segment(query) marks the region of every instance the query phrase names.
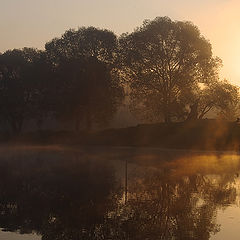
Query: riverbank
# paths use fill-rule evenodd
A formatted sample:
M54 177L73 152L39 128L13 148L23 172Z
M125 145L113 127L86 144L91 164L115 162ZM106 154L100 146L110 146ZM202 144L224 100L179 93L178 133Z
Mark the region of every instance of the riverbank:
M13 136L1 134L0 137L0 142L3 144L16 144L57 145L76 146L80 145L89 146L95 145L102 146L119 146L142 147L154 147L172 149L204 150L207 151L238 151L240 147L240 128L239 124L235 122L231 122L212 120L200 120L202 121L183 122L167 124L163 123L153 124L144 124L133 127L114 129L110 129L89 133L85 132L55 131L41 131L24 133L18 136Z

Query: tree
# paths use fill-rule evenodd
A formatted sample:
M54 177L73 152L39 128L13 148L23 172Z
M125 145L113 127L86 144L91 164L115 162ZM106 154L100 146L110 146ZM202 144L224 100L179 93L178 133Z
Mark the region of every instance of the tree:
M215 89L216 103L216 108L218 112L218 114L222 116L225 120L234 120L238 117L239 111L239 103L240 99L239 92L239 87L235 86L231 84L225 80L225 81L220 82L216 85Z
M75 130L78 131L80 127L80 122L85 122L86 128L88 130L92 129L92 124L95 123L99 124L108 122L111 118L117 109L118 103L118 96L120 99L121 90L118 86L114 86L110 73L104 64L95 59L84 60L73 60L67 61L58 66L57 75L58 86L60 83L60 87L58 90L58 96L56 106L57 106L57 113L60 118L74 119L75 125Z
M17 49L9 50L0 56L0 118L10 126L14 134L19 134L26 119L37 119L41 116L43 119L43 113L42 109L43 105L47 106L46 102L42 103L43 99L47 99L44 89L47 89L47 84L49 84L50 71L46 66L43 52L32 48L25 48L21 50ZM42 84L44 80L46 84Z
M80 121L86 121L86 129L90 130L93 123L107 123L114 113L123 96L123 91L118 79L114 74L115 51L117 42L116 36L112 32L105 30L101 30L91 27L87 28L81 28L77 30L68 30L60 39L54 39L50 42L46 44L46 50L49 58L55 67L56 77L56 83L58 87L58 91L57 95L61 97L57 99L57 115L61 117L73 119L75 123L75 130L79 131Z
M227 120L236 120L238 112L239 106L239 89L235 86L230 83L226 80L222 81L213 81L208 84L204 85L198 89L194 94L191 105L190 106L191 110L189 116L188 114L188 119L202 119L208 112L212 111L216 113L223 118ZM195 114L192 113L195 112Z
M167 17L159 17L152 21L145 21L142 26L136 29L133 33L123 35L120 39L120 46L122 71L127 80L131 88L131 96L134 109L140 108L140 111L153 120L160 120L164 119L165 122L170 122L178 113L177 109L182 105L181 100L183 93L190 92L196 87L199 82L207 82L215 74L219 63L219 59L212 56L211 44L201 35L197 27L189 22L173 21Z

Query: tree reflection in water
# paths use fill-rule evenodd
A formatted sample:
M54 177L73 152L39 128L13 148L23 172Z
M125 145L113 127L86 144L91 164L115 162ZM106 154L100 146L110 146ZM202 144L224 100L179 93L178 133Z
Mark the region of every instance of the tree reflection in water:
M129 197L128 205L123 207L125 212L121 209L125 221L122 222L122 232L127 233L127 239L181 239L185 240L190 239L209 239L211 234L218 232L220 227L216 223L216 212L219 207L224 207L235 201L236 195L236 190L231 184L234 178L227 178L224 176L219 177L195 175L190 177L184 177L176 179L169 177L168 173L159 175L157 172L151 174L142 172L141 177L132 181L132 185L128 195Z
M235 201L236 195L236 190L233 183L235 179L234 174L223 175L205 175L197 174L189 176L171 176L169 168L162 171L151 168L147 169L141 167L129 178L128 195L128 200L126 204L121 200L123 191L120 187L121 181L116 176L115 168L107 161L95 161L72 156L65 158L49 155L49 157L32 155L28 157L24 156L10 159L1 157L0 166L0 227L7 231L19 231L23 233L36 232L41 235L43 240L108 239L137 239L141 240L154 239L209 239L211 235L219 231L220 227L216 222L217 209L225 207Z
M34 231L42 235L42 239L94 239L97 227L104 223L104 219L112 203L116 202L112 192L116 184L114 181L114 173L111 167L103 163L96 162L92 163L86 160L70 158L65 160L48 158L43 159L39 158L31 159L25 157L21 159L1 160L0 165L0 213L0 226L8 231L13 231L20 230L21 233L26 233Z

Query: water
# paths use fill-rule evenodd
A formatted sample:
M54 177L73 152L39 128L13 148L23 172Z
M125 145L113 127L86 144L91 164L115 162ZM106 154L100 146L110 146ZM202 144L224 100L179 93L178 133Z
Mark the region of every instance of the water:
M0 240L52 240L103 239L120 240L131 239L135 240L180 239L212 239L216 240L225 239L239 239L238 235L240 223L240 156L234 153L176 151L167 151L152 148L104 148L91 147L72 150L57 148L22 148L0 150Z

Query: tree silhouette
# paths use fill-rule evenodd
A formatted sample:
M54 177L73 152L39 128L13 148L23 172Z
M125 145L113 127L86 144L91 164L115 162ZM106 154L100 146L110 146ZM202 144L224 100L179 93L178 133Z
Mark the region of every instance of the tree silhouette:
M238 87L231 84L227 80L223 81L212 81L195 90L192 94L192 98L189 102L190 103L191 110L188 116L188 119L194 120L198 119L202 119L207 113L211 111L215 111L225 119L230 120L235 120L237 117L239 106L239 96ZM195 114L192 113L195 111Z
M57 84L59 87L59 91L57 94L61 98L58 102L58 112L60 116L74 119L75 125L75 129L78 130L80 122L85 120L87 129L90 130L93 123L107 123L116 111L119 104L123 96L123 91L118 78L114 76L115 60L115 51L117 43L116 37L112 32L105 30L101 30L91 27L87 28L81 28L76 31L72 30L67 31L60 39L54 39L50 42L46 44L46 50L49 58L56 67L56 72Z
M43 111L39 111L45 104L45 114L47 111L48 103L41 103L46 97L47 93L43 91L43 82L47 83L50 76L51 78L50 71L46 66L47 64L43 58L43 53L35 49L25 48L21 50L16 49L6 52L0 56L0 113L1 119L7 122L12 129L13 133L17 134L21 131L23 124L26 119L33 119L40 115L43 119ZM45 83L45 90L47 87Z
M186 92L188 92L195 88L199 82L207 82L215 73L220 59L212 57L211 45L200 33L197 27L188 22L173 21L167 17L159 17L152 21L145 21L143 25L130 34L123 35L120 40L121 58L123 73L128 80L131 90L131 95L133 102L133 109L139 107L141 113L145 113L145 117L153 117L158 121L164 119L165 122L169 122L174 117L176 117L175 110L181 108L181 96Z
M131 110L144 121L163 122L203 119L210 111L222 119L233 120L237 118L239 106L239 97L238 88L226 81L219 81L219 69L221 62L219 58L213 57L211 45L201 34L198 28L190 22L173 21L167 17L159 17L151 21L146 21L132 33L123 35L118 38L113 32L92 27L83 27L76 30L71 29L67 31L59 38L55 38L45 44L45 51L29 48L9 50L0 55L0 121L7 123L14 134L19 134L24 124L30 119L35 121L38 129L42 129L43 122L50 118L54 118L56 122L67 121L69 126L73 127L76 132L83 128L89 131L100 126L105 127L110 123L120 106L122 107L124 97ZM128 89L130 98L124 93L124 89Z

